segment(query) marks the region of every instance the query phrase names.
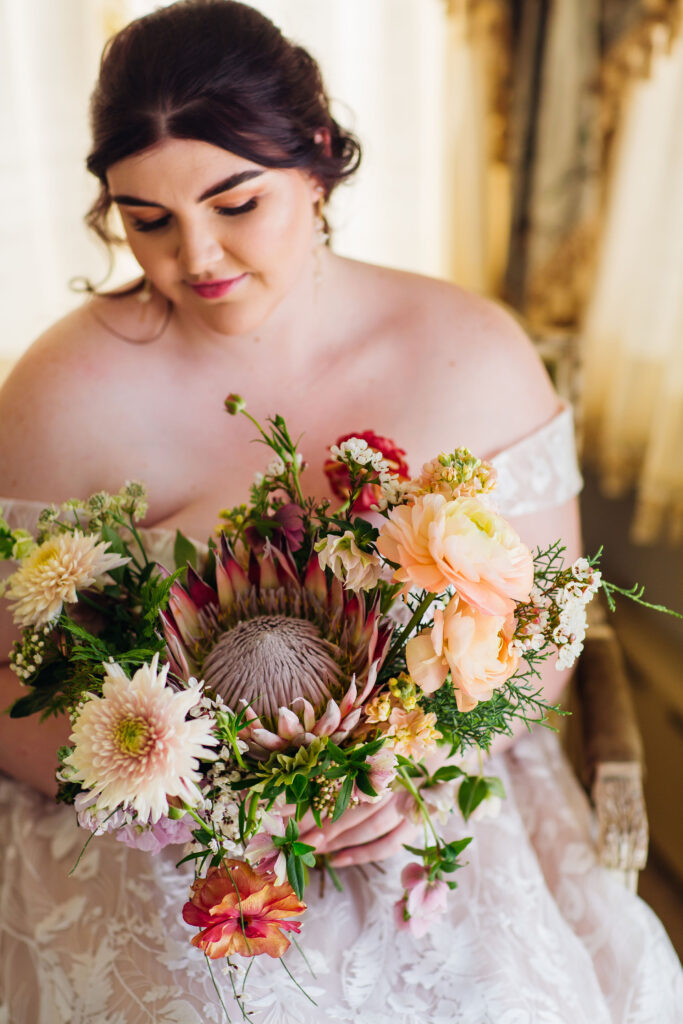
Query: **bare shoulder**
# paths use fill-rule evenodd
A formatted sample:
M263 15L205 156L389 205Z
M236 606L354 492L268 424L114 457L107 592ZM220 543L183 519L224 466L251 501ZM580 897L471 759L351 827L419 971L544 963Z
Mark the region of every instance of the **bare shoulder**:
M559 400L535 347L517 320L501 304L467 291L451 283L419 275L368 266L368 283L374 290L400 368L399 373L407 386L425 433L455 433L480 454L491 454L517 441L551 419L558 410Z
M0 431L4 440L0 450L0 491L7 497L57 501L93 490L95 454L115 416L116 392L123 370L126 345L107 331L93 314L105 300L95 299L83 304L49 327L29 348L14 367L0 391Z

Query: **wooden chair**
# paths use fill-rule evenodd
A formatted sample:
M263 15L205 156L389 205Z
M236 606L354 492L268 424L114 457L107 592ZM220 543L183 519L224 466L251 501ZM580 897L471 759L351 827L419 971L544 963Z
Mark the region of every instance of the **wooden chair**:
M646 866L649 834L643 787L644 764L643 745L637 722L621 647L615 630L608 620L609 612L596 598L589 606L589 630L571 687L569 709L573 714L562 729L566 750L593 803L597 820L597 851L599 862L633 892L637 889L639 871ZM578 339L575 334L563 333L540 335L523 325L534 341L559 393L574 407L579 453L581 445L580 386L581 382Z

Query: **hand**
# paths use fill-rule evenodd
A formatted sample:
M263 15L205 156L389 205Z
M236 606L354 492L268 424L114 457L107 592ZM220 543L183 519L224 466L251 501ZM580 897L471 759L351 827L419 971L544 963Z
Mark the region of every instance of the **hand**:
M331 867L341 867L381 860L391 856L414 837L419 827L407 820L397 811L397 795L392 793L373 803L364 803L346 811L336 822L324 821L321 829L312 826L312 815L308 811L300 823L300 840L316 847L316 853L330 855Z

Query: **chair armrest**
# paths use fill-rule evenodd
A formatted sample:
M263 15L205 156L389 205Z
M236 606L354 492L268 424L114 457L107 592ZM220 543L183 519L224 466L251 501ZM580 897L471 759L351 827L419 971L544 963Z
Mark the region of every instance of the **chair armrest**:
M594 623L590 628L579 663L577 675L577 691L581 712L581 740L584 780L591 793L598 821L598 860L604 866L621 874L628 887L635 890L638 871L646 865L648 844L648 825L642 786L643 768L643 749L631 698L618 639L612 627L603 621Z

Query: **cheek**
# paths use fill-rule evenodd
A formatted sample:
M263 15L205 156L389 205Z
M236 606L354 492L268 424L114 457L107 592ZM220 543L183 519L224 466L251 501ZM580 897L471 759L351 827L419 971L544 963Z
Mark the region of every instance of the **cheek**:
M250 225L244 225L244 243L250 257L257 262L262 270L278 277L289 277L296 273L299 263L313 248L313 235L311 214L308 206L299 199L292 197L286 202L273 203L270 209L264 209L262 217L256 216Z

